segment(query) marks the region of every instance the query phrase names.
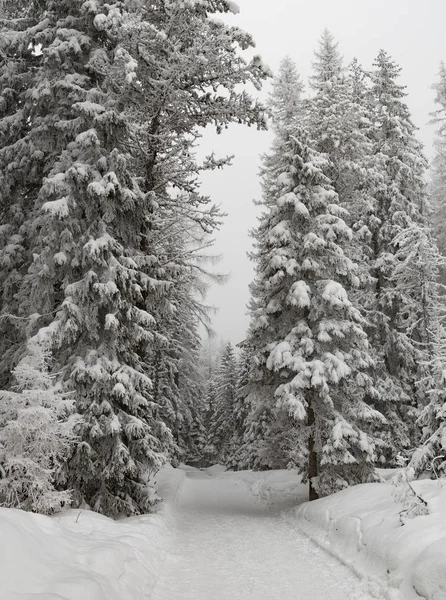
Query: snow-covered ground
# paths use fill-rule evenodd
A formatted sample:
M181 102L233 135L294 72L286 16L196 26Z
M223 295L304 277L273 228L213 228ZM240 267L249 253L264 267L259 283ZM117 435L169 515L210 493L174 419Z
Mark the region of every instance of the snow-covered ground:
M187 467L180 469L165 468L158 476L158 489L165 499L156 514L114 521L86 511L73 511L51 518L0 508L0 600L277 600L368 600L373 597L394 600L446 600L446 491L441 482L421 481L414 484L416 491L427 500L431 514L408 520L403 527L398 516L401 508L393 499L393 486L389 483L361 485L310 504L304 502L306 491L293 471L231 473L218 466L202 471Z
M150 598L167 553L170 549L177 495L184 477L184 472L167 467L158 476L158 489L167 498L156 514L115 521L89 511L70 511L52 518L10 509L0 509L0 600L145 600Z
M431 481L423 480L412 482L413 489L427 502L429 514L407 519L403 526L399 517L403 507L394 500L394 486L390 483L359 485L319 501L304 504L285 515L291 526L296 524L323 547L369 581L371 590L376 590L377 597L387 597L393 600L446 600L446 486L446 480Z
M364 593L362 581L336 559L320 548L298 529L291 527L281 516L282 508L289 507L292 500L288 487L296 488L297 476L292 474L274 503L260 501L251 493L260 491L265 478L277 485L277 474L220 473L214 469L209 472L190 470L182 487L178 504L179 516L173 548L155 589L153 600L277 600L349 600L370 599L369 595Z

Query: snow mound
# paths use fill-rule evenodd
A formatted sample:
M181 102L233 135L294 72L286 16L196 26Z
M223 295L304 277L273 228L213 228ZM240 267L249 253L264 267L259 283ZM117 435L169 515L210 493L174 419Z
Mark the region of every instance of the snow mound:
M297 525L317 543L369 581L371 589L379 590L377 596L394 600L446 600L446 492L445 481L422 480L411 483L415 491L427 501L429 513L407 520L403 526L400 519L401 505L395 501L394 494L395 488L390 482L359 485L322 499L310 503L306 503L286 514L284 518Z
M149 597L155 585L171 535L174 504L185 473L166 466L157 476L157 487L159 494L165 498L157 513L115 521L89 511L70 510L60 515L49 517L6 508L0 509L0 529L1 533L0 556L0 600L132 600Z

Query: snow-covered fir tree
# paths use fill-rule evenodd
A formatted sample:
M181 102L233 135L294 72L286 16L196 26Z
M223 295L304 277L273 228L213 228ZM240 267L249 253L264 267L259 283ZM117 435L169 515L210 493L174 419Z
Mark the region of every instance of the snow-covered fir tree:
M302 109L304 85L293 60L287 56L280 63L278 71L274 78L273 86L268 101L268 105L270 110L274 128L279 128L283 127L290 129L299 125L299 118L302 114Z
M432 115L432 123L436 125L435 153L431 173L431 202L430 219L441 256L433 249L433 245L426 240L427 235L423 229L420 234L416 229L412 235L415 239L410 245L410 254L416 259L421 250L428 254L427 260L419 261L423 270L412 268L409 272L412 276L405 274L414 284L408 288L413 290L418 285L417 293L428 299L423 303L424 309L422 324L424 329L429 328L423 338L427 337L429 341L429 352L423 363L423 376L418 386L428 397L418 421L422 431L422 442L412 456L409 467L416 476L428 472L435 477L443 476L446 471L446 335L444 324L446 309L444 298L446 238L444 223L446 207L446 71L444 63L440 64L439 80L434 86L438 108ZM414 273L418 279L417 284L413 280ZM441 285L435 283L439 278ZM438 294L438 287L442 288Z
M5 496L5 506L47 514L57 512L71 504L71 494L69 490L60 490L61 482L60 477L63 464L69 457L76 439L75 431L76 419L71 415L74 407L74 397L63 392L50 371L51 354L46 347L45 341L35 337L28 342L27 353L14 370L13 374L15 380L14 391L0 391L0 493Z
M394 273L393 278L402 294L404 305L399 317L399 324L407 333L408 343L415 345L421 358L417 371L417 392L422 399L420 416L415 424L417 439L421 438L421 442L415 452L410 452L410 468L418 475L433 468L433 461L441 459L435 466L438 473L444 473L445 469L444 413L446 397L444 387L444 379L446 372L446 333L444 327L446 312L446 305L438 281L440 269L445 266L445 259L440 255L429 228L414 225L409 231L404 231L398 239L399 249L396 257L401 259Z
M436 135L434 144L435 152L431 168L431 183L430 188L432 209L431 220L435 236L439 249L443 256L446 256L446 67L443 61L440 65L438 80L433 87L436 93L435 100L437 107L436 111L432 115L432 122L436 127ZM443 285L446 283L446 271L442 268L441 273Z
M230 450L230 443L233 432L234 425L233 416L236 396L237 378L237 362L234 350L229 342L223 350L215 377L215 393L214 406L211 415L208 436L208 448L207 453L211 456L214 463L225 464Z
M231 418L232 426L225 464L229 467L236 469L241 468L243 460L241 456L240 450L244 443L244 438L246 431L246 421L251 407L249 399L250 385L250 377L252 365L252 350L247 346L242 343L240 356L237 362L237 366L236 387Z
M265 200L265 211L255 232L255 261L256 277L252 285L252 323L248 340L255 352L257 386L269 389L269 400L300 423L307 454L300 457L300 468L310 483L310 499L329 493L352 483L373 479L374 443L369 432L372 424L383 420L382 415L367 404L366 399L375 392L368 371L373 365L364 328L365 321L349 299L349 292L358 285L357 266L344 254L353 234L343 218L348 214L339 204L339 199L323 171L326 167L326 160L309 146L307 133L300 131L298 136L284 135L274 147L275 159L269 161L269 179L277 183L267 188L271 196Z
M29 19L2 24L0 51L9 60L26 55L27 60L20 62L23 78L14 68L2 73L0 180L2 239L0 254L3 287L2 312L16 328L11 334L13 351L1 359L4 380L19 358L27 337L17 323L28 323L31 314L34 331L45 326L64 385L76 393L76 409L83 417L80 427L81 440L66 467L66 485L74 490L76 503L84 502L105 514L136 513L148 510L155 499L146 479L166 460L174 446L172 434L162 415L165 408L154 400L154 383L147 375L152 365L152 346L160 346L166 339L169 355L180 361L182 338L162 329L163 318L174 313L175 295L168 293L182 278L183 263L166 259L166 231L172 224L172 206L188 220L210 233L219 221L219 211L200 193L196 175L202 170L216 168L228 162L210 157L201 165L194 160L194 147L199 127L214 124L219 130L235 121L264 127L262 107L237 85L250 82L258 87L267 74L257 57L248 64L237 51L253 45L250 35L210 18L217 12L228 12L233 5L225 0L195 3L165 2L127 4L62 0L57 2L33 2ZM28 58L28 45L42 47L37 61Z
M315 51L315 60L312 64L313 74L310 78L310 82L313 87L317 89L321 85L335 81L342 75L343 69L343 60L339 50L338 45L330 31L326 28L323 32L319 42L318 50Z
M307 103L306 120L312 142L316 150L326 155L329 159L326 173L339 197L342 206L350 212L350 221L361 205L361 193L366 188L367 170L367 157L371 151L371 143L367 136L369 123L365 99L367 90L361 68L357 62L353 62L349 70L344 70L337 43L326 29L319 43L320 48L313 63L314 75L310 78L314 94ZM351 254L357 255L357 251L352 250Z
M371 77L372 127L367 130L372 146L368 168L367 196L355 228L359 233L363 242L363 256L373 282L361 294L360 303L370 325L367 329L375 362L375 380L380 399L372 404L387 417L388 425L382 432L383 447L380 460L392 463L399 451L412 449L418 440L417 431L413 426L420 403L424 402L416 383L421 375L418 368L426 359L421 341L412 335L410 324L423 318L423 307L420 293L416 302L412 302L408 319L403 272L401 266L411 249L406 243L416 230L427 240L430 234L417 229L425 226L426 204L426 188L424 180L426 163L406 104L404 88L398 82L400 69L385 52L381 51L375 61ZM417 259L420 268L427 274L429 264L420 265L419 261L427 258L429 253L423 252Z

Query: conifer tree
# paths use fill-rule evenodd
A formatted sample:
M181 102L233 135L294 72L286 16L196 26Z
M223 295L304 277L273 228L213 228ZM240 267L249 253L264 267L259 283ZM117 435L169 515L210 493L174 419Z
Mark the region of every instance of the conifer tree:
M58 490L62 466L69 456L76 439L74 432L75 420L71 415L73 408L74 398L64 394L50 373L51 354L45 347L45 342L35 337L28 342L27 353L14 370L15 391L5 391L1 393L0 415L0 492L6 497L5 506L47 514L52 514L71 504L71 492Z
M446 68L444 63L440 63L439 79L433 87L436 93L435 100L438 107L436 111L432 114L432 124L435 124L437 128L435 142L435 153L431 168L431 184L430 188L432 209L431 218L434 233L438 247L442 255L446 257ZM446 284L446 271L441 269L442 284Z
M307 121L310 134L315 149L329 157L326 173L339 197L342 206L347 209L352 216L358 209L357 205L361 203L361 192L366 188L367 174L367 158L371 150L371 144L367 136L368 112L365 103L366 92L364 77L359 65L355 61L347 73L344 69L337 45L331 35L326 29L320 42L320 51L316 53L316 59L313 63L314 76L310 77L314 95L307 104Z
M279 411L272 401L274 391L270 386L257 384L252 373L249 394L246 398L248 413L244 423L244 429L240 447L236 450L236 466L238 470L267 470L273 468L273 462L270 454L272 447L272 433L280 419L278 415ZM288 432L284 430L279 434L282 439L288 437ZM279 468L286 468L285 461Z
M367 405L366 397L375 393L368 372L373 363L370 357L364 320L347 295L358 284L357 267L344 253L353 234L344 221L347 212L339 206L339 199L322 170L326 167L326 160L309 146L305 132L301 131L299 137L287 135L279 139L275 147L275 162L269 179L277 183L267 189L272 196L265 201L266 210L255 233L256 277L252 285L252 322L249 342L255 349L258 387L270 390L269 397L298 422L306 425L301 428L307 450L306 457L307 465L301 469L310 481L310 499L329 493L352 483L373 478L374 443L368 432L372 423L381 422L382 416Z
M269 97L268 105L270 109L274 127L279 128L284 127L288 129L299 125L298 117L302 115L302 109L304 85L293 60L287 56L280 63L277 75L274 78L273 87Z
M246 422L250 408L249 396L250 384L250 376L252 365L252 353L250 348L246 345L242 345L241 354L237 364L236 388L231 418L232 424L232 431L228 447L226 462L227 466L233 468L238 469L242 461L240 454L240 450L244 442L244 437L246 429Z
M32 20L1 24L1 53L8 58L22 55L30 44L43 47L37 63L24 62L24 77L17 77L15 66L4 74L1 105L0 200L3 238L0 253L3 282L7 282L1 309L8 321L28 325L35 331L45 325L66 388L76 393L76 410L83 416L79 432L82 439L66 468L66 485L75 490L75 500L107 514L136 513L148 510L155 500L146 480L174 450L172 434L162 415L166 407L154 401L154 382L146 375L151 367L151 348L167 342L168 354L178 360L180 349L173 336L162 331L163 318L173 313L174 301L169 292L182 277L183 264L166 260L166 231L175 221L172 207L210 233L219 221L219 212L200 193L196 175L203 169L216 168L228 162L211 157L199 165L193 156L198 127L213 123L219 130L234 120L263 127L262 107L236 85L250 82L259 87L266 74L258 57L247 63L236 51L253 45L249 35L209 18L216 12L228 12L232 4L225 1L192 3L175 2L117 3L51 0L33 3ZM26 338L24 326L14 333L14 352L2 360L1 371L6 374L17 363Z
M429 401L424 406L418 420L422 433L421 443L411 458L410 467L417 476L429 471L435 477L443 476L446 471L446 422L445 415L446 397L445 393L446 371L446 333L444 328L445 308L444 297L446 238L444 224L446 205L446 70L443 62L440 66L439 80L434 86L438 108L432 115L432 123L436 125L435 154L432 167L430 219L441 256L433 248L433 244L426 241L426 234L422 235L415 230L416 239L411 244L411 253L414 259L418 257L420 245L424 253L428 253L428 260L418 261L423 268L422 272L412 267L409 273L417 275L418 292L425 298L422 324L427 331L425 336L429 341L428 356L423 363L423 376L420 381L419 386ZM440 273L440 285L435 283ZM440 294L437 287L441 288Z
M225 464L230 450L230 441L233 433L234 425L233 415L235 403L237 379L236 359L232 345L228 343L223 350L216 375L215 380L215 403L211 417L208 439L208 452L214 462Z
M372 145L369 163L368 199L355 226L364 242L364 255L373 283L363 292L360 302L370 324L367 330L374 353L376 385L381 399L373 404L386 416L389 426L382 431L383 444L382 461L395 461L395 449L407 450L417 444L416 432L413 426L421 399L418 393L417 382L420 376L418 366L426 359L419 342L412 337L406 315L405 285L398 283L401 273L400 265L404 259L402 245L418 227L424 226L426 210L426 192L424 178L426 165L404 97L404 88L398 82L400 69L385 52L381 50L374 64L371 93L373 126L368 132ZM423 318L423 305L419 302L411 306L414 321ZM423 269L430 268L424 263Z
M313 88L318 89L321 85L326 88L325 84L335 81L340 78L343 72L343 60L338 48L338 44L329 30L325 28L319 41L319 47L315 54L315 60L312 65L314 74L310 77L310 81Z

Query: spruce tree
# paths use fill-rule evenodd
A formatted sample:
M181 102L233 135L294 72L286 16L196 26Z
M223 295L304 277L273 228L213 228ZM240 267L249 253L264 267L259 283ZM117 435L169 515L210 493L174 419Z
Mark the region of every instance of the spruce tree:
M398 82L400 69L385 52L381 51L376 59L371 77L372 127L367 131L372 145L368 168L369 175L366 202L355 226L363 241L363 254L372 282L360 296L360 303L369 323L367 330L374 354L376 386L380 397L372 404L386 416L388 424L381 433L383 444L381 460L393 465L397 452L411 449L417 442L417 433L413 426L421 400L416 383L420 376L417 368L426 358L419 343L411 334L408 321L422 319L424 306L419 302L411 305L412 317L407 319L405 288L399 282L404 251L400 246L413 231L425 225L426 207L426 192L424 180L426 162L422 154L421 146L415 136L415 128L404 100L404 88Z
M17 61L5 74L1 105L0 198L3 228L0 255L7 292L2 301L3 322L21 323L13 335L14 351L2 359L3 380L19 359L29 327L33 332L45 326L66 389L76 393L76 409L83 417L78 429L82 440L67 466L64 485L75 490L75 499L107 514L136 513L148 510L155 500L146 480L167 458L174 448L171 431L163 418L166 407L154 400L154 383L147 375L151 368L151 349L167 342L168 353L177 363L180 349L171 333L166 337L162 320L173 312L174 302L169 292L181 278L182 265L176 261L166 261L165 232L174 221L172 208L210 233L219 221L219 211L200 194L197 176L201 170L225 165L227 161L211 157L199 165L193 155L199 127L212 123L220 130L234 120L263 127L262 107L236 85L251 82L259 87L266 74L258 58L248 63L236 52L253 44L249 35L211 19L214 12L229 12L230 4L224 1L195 4L172 2L116 4L64 0L33 3L31 18L2 24L1 52L12 59L39 45L42 51L37 61Z
M314 148L328 157L326 173L339 197L342 206L348 210L352 221L361 203L367 180L370 175L367 171L367 158L371 151L371 143L367 136L370 116L365 102L366 92L365 76L357 62L353 62L348 71L344 70L337 46L331 34L326 29L320 42L320 49L313 64L314 75L310 78L314 94L307 104L306 119ZM357 256L357 251L352 250L351 254Z
M250 376L252 365L252 351L248 346L242 345L240 358L237 362L236 387L231 419L232 421L232 431L229 441L226 462L227 466L238 469L243 461L240 454L240 450L243 444L246 427L246 423L250 408L249 398L250 382Z
M274 128L279 128L283 127L290 129L299 125L299 116L302 116L302 109L304 85L299 74L295 63L288 55L280 63L278 71L274 78L273 87L269 97L268 106L271 112L271 116Z
M435 237L440 251L443 256L446 256L446 68L444 63L440 63L439 79L433 87L436 93L435 100L438 107L432 115L432 119L431 123L437 126L434 148L435 146L435 152L431 168L431 184L430 188L432 209L431 216L431 220ZM443 267L441 270L442 284L446 284L446 271Z
M51 514L69 506L71 502L71 491L59 490L59 476L64 463L70 456L73 446L77 442L74 430L76 419L70 416L73 410L74 398L65 395L50 372L51 364L51 355L43 341L37 337L29 340L26 354L14 370L15 391L1 391L0 418L0 493L5 495L5 506L47 514Z
M234 429L234 410L236 394L237 376L236 359L232 345L228 343L223 350L220 359L215 379L215 403L213 409L209 428L208 441L208 452L214 462L222 464L226 464L227 459L230 452L230 442Z
M313 74L310 78L311 85L316 89L321 85L335 81L343 74L343 60L338 48L338 44L329 30L325 28L319 41L319 47L315 54L315 60L312 64Z
M382 420L381 414L367 406L366 397L375 394L368 371L374 365L369 353L364 319L349 299L349 292L358 285L357 266L345 255L345 248L351 242L352 232L345 222L346 211L339 206L339 199L323 172L326 167L325 158L310 147L306 133L302 130L298 136L285 135L275 145L275 161L270 162L270 179L277 184L268 188L271 196L265 200L266 210L255 233L256 277L251 287L253 298L251 309L252 321L249 342L255 349L257 385L269 391L270 400L304 426L301 430L307 448L306 464L300 468L310 483L310 499L315 498L356 482L373 479L374 442L369 432L372 424Z

